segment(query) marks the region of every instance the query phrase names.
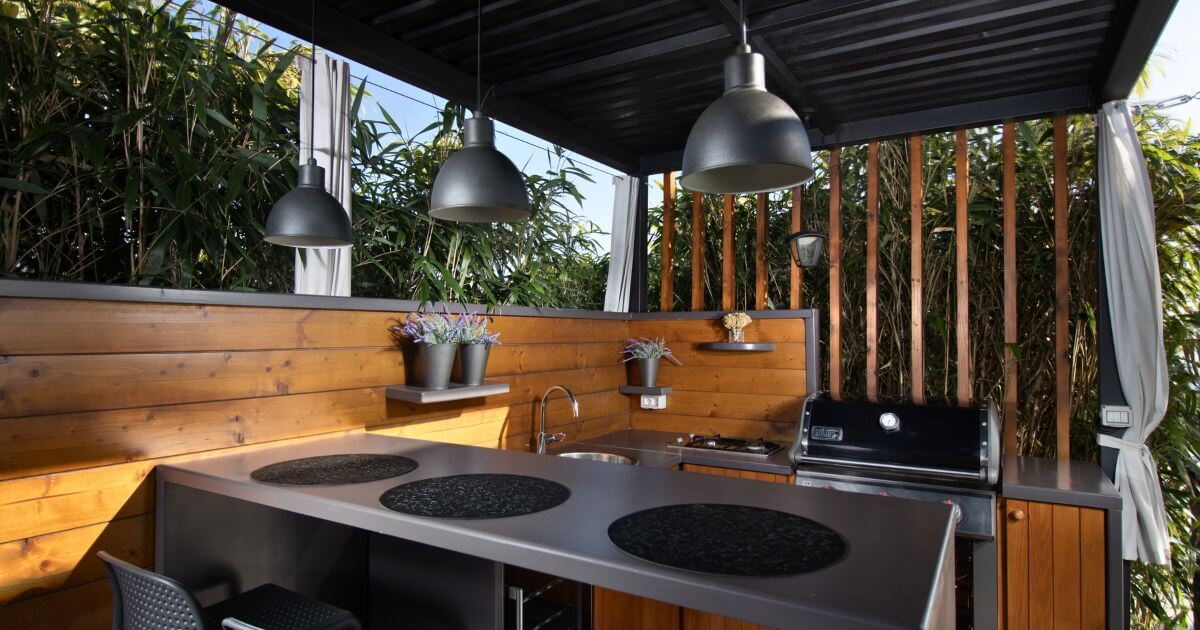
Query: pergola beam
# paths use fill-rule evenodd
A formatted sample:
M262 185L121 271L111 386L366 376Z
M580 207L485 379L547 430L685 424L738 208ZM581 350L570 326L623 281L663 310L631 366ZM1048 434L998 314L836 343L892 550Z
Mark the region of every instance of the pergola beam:
M1105 102L1127 98L1137 81L1144 67L1176 5L1177 0L1141 0L1124 3L1129 7L1124 25L1119 18L1114 25L1115 30L1126 24L1125 35L1110 53L1111 62L1107 64L1108 72L1098 78L1095 88L1097 107Z

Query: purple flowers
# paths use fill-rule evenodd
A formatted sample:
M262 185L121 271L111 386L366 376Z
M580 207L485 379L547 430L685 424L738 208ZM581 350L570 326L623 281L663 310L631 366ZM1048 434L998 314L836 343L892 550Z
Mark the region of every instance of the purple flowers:
M626 339L626 345L622 351L625 356L624 361L626 362L636 359L658 359L665 358L677 365L682 365L667 346L663 338L651 339L646 338L636 339Z
M499 333L488 332L489 317L472 313L455 316L447 313L416 314L411 312L406 318L403 325L392 327L393 332L415 343L432 344L499 345Z

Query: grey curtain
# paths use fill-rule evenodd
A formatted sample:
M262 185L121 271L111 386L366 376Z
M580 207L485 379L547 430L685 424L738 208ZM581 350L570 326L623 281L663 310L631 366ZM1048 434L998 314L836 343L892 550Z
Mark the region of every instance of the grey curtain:
M1141 147L1126 100L1106 103L1096 117L1099 128L1098 173L1102 256L1110 307L1110 319L1120 384L1131 411L1131 425L1120 438L1100 434L1099 445L1119 449L1115 484L1123 498L1123 558L1169 565L1170 557L1165 511L1156 466L1146 442L1163 418L1168 400L1168 377L1164 346L1161 292L1152 191Z
M604 310L616 312L628 312L630 303L630 283L633 266L634 248L640 245L636 242L636 210L640 180L634 176L627 175L614 178L615 188L611 242L610 264L607 281Z
M317 55L314 76L312 63L307 58L299 60L302 71L300 114L301 159L306 161L310 144L315 148L314 156L318 164L325 169L327 191L340 201L347 214L351 212L350 125L350 71L347 64L323 55ZM294 293L339 296L350 296L351 247L341 248L308 248L295 253ZM309 138L309 120L315 111L313 137ZM315 90L314 106L309 110L309 95Z

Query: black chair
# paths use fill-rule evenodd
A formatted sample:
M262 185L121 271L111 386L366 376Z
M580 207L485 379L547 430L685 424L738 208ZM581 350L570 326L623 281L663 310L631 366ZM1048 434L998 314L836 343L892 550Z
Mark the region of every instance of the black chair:
M105 563L113 585L114 605L113 630L282 630L360 630L360 624L353 614L273 584L266 584L208 607L201 607L195 598L180 584L166 577L130 564L101 551L97 554Z

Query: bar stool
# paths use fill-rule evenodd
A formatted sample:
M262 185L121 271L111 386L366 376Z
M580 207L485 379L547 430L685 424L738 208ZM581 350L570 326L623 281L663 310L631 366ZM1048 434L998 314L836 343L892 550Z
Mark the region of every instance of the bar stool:
M360 630L360 623L353 614L273 584L265 584L208 607L201 607L194 597L178 582L118 559L103 551L97 553L105 564L113 585L114 607L113 630L282 630Z

